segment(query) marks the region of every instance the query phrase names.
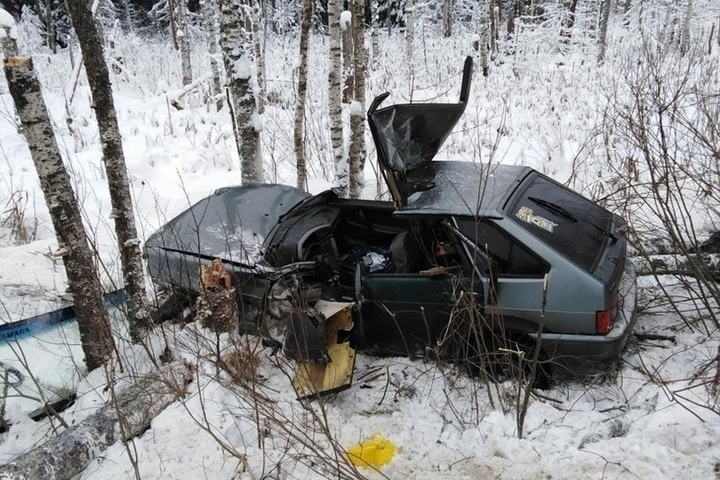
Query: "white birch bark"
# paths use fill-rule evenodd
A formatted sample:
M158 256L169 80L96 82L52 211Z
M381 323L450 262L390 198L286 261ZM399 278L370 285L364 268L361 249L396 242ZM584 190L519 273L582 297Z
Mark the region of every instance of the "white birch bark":
M500 21L500 8L495 5L495 0L490 0L491 8L491 22L490 45L490 50L493 54L497 54L498 50L499 29Z
M81 48L87 76L92 96L102 149L103 161L108 181L115 231L119 247L123 277L128 300L127 305L131 334L134 341L140 341L143 331L150 326L149 315L146 309L146 294L142 254L134 216L134 211L129 178L127 170L107 65L104 59L103 45L89 4L84 0L67 0L66 2Z
M489 55L490 41L491 19L491 14L490 10L491 6L489 0L481 0L477 3L479 11L478 20L479 24L478 45L479 64L480 64L482 74L485 78L489 75Z
M350 124L351 138L349 148L349 192L350 198L360 198L364 185L364 171L366 151L365 142L365 59L364 32L364 0L352 0L352 18L354 65L354 99L350 109Z
M212 78L212 84L214 103L217 111L222 110L224 103L224 92L222 88L222 78L220 64L222 60L219 52L218 39L218 31L217 4L215 0L200 0L200 7L201 14L205 27Z
M342 82L341 34L340 21L340 0L329 0L328 7L330 67L328 77L329 99L329 114L331 145L335 172L334 185L341 197L347 197L348 191L348 175L347 160L345 156L343 141L342 103L341 100Z
M187 0L176 0L176 9L177 26L176 39L177 37L181 58L182 82L183 85L189 85L192 81L192 70L187 25Z
M0 466L0 478L4 480L59 480L70 479L81 473L91 461L99 456L109 447L118 441L127 441L147 430L152 420L166 408L187 392L185 387L192 379L192 375L187 366L172 364L157 372L150 373L114 396L110 401L93 414L81 422L67 429L43 444L17 457L10 463Z
M104 305L101 285L83 225L79 206L57 144L32 61L29 57L14 56L5 58L4 68L9 90L14 102L40 183L41 189L48 207L58 243L58 255L62 257L68 281L68 287L73 296L87 369L92 370L102 365L112 352L113 342L109 325L109 317Z
M239 0L220 0L220 41L227 78L229 103L241 167L242 184L262 183L264 179L262 160L260 149L260 120L256 102L256 93L254 87L252 53L253 49L250 32L245 28L245 22L250 16L250 6Z
M299 52L300 62L298 74L298 92L294 124L294 147L296 158L297 187L304 190L308 190L307 183L307 168L306 163L304 135L305 113L305 106L307 94L308 68L308 47L313 10L313 0L303 0L303 4L301 23L301 30Z
M264 14L264 5L262 0L253 0L254 21L252 21L252 34L255 52L255 59L256 65L258 92L257 99L258 110L259 114L263 114L267 95L265 78L266 74L265 59L265 40L267 36L267 20ZM261 36L259 25L262 21L263 29L263 33Z
M410 90L409 95L411 102L414 88L415 67L414 54L414 9L413 0L406 0L405 5L405 17L406 29L405 33L407 61L408 61L409 81L408 85Z
M375 71L379 68L380 64L379 28L379 15L378 0L369 0L369 6L371 10L371 44L372 48L371 67L371 71Z
M354 60L352 14L350 11L343 11L340 16L340 24L342 40L342 99L343 103L349 104L352 101L354 93Z

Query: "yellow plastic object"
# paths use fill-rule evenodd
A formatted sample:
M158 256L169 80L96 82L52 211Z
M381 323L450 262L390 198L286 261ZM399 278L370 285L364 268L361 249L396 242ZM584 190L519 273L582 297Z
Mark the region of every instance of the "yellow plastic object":
M377 469L390 462L395 453L396 447L391 441L379 435L376 435L368 440L360 444L347 449L346 453L350 462L357 466L364 467L373 467Z

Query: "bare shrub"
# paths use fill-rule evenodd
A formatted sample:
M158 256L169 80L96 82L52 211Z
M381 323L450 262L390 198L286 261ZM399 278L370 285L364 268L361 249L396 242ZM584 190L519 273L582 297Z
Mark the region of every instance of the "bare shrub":
M621 210L629 221L628 236L648 271L655 276L659 287L670 301L670 308L682 318L687 328L704 332L708 338L719 328L720 287L717 282L717 270L710 258L700 253L703 242L711 231L718 231L717 217L720 212L720 193L716 187L720 178L720 97L717 93L720 64L717 56L707 55L700 44L683 49L656 38L645 37L639 49L630 53L618 63L609 97L602 127L607 160L611 173L601 200ZM660 281L659 275L674 274L692 299L692 308L672 300L666 281Z
M30 195L27 190L14 190L6 202L4 211L0 215L0 229L5 229L9 232L10 240L13 244L27 244L32 242L36 239L38 224L37 218L28 218L27 213L29 204L31 203Z

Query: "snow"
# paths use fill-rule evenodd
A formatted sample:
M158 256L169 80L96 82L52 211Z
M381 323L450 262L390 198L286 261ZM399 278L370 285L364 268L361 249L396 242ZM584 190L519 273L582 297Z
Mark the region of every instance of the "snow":
M709 335L698 317L688 324L666 303L665 291L688 312L699 303L687 284L670 277L640 277L638 333L651 333L669 340L631 339L615 375L561 382L531 396L521 439L516 418L518 384L484 385L452 366L419 360L358 355L352 387L318 402L297 402L290 381L293 365L252 337L216 336L196 324L159 326L144 347L130 345L116 319L117 340L122 363L86 374L82 361L77 328L67 324L23 343L23 352L48 392L63 387L77 390L78 402L61 415L69 426L81 421L110 399L110 385L120 388L151 369L168 346L176 360L188 362L198 370L187 395L156 416L150 429L127 446L117 442L88 466L79 479L134 478L134 460L141 478L340 478L333 448L346 449L379 434L397 446L394 458L378 472L359 468L365 478L418 478L449 479L594 478L713 479L720 463L720 417L713 382L720 336L709 321ZM638 43L618 24L611 33L606 67L593 66L593 45L580 43L563 56L548 51L547 32L520 38L514 55L502 54L503 63L492 64L490 78L475 77L468 109L437 158L527 164L587 194L602 197L614 176L602 161L601 144L595 142L601 106L614 74ZM167 109L166 95L182 91L179 61L169 44L127 37L124 42L125 71L112 78L142 242L158 227L219 187L240 184L239 163L227 109L217 112L204 103L204 85L183 95L184 110ZM0 313L2 324L67 304L62 262L49 253L58 249L26 145L16 126L4 80L0 79ZM86 84L82 81L71 107L73 131L66 126L64 91L71 72L67 51L53 56L38 48L40 76L57 135L78 192L91 237L99 251L103 283L108 290L122 283L97 132ZM406 101L409 87L414 101L457 101L461 65L473 36L442 39L426 34L426 59L414 66L414 84L410 87L402 34L382 38L381 69L368 75L368 101L385 90L393 93L386 103ZM267 52L269 100L262 118L263 151L267 180L291 185L295 183L292 129L294 97L291 71L297 40L270 37ZM306 145L312 193L331 187L334 172L326 118L327 62L317 61L311 67ZM0 436L0 463L8 462L63 427L55 420L31 421L25 414L37 405L32 388L21 397L7 399L6 417L12 424L10 432ZM37 231L29 243L20 242L6 213L16 192L28 195L19 206L24 226ZM222 355L234 355L245 362L238 379L218 370L212 359L219 346ZM383 197L384 185L376 186L374 152L368 151L365 198ZM706 234L712 226L711 207L698 203L697 227ZM0 344L0 362L24 369L17 351ZM320 59L327 46L313 35L310 58ZM207 56L199 49L192 60L198 71L208 71ZM235 74L250 76L250 62L246 58L235 65ZM707 3L707 18L717 19L718 7ZM0 10L0 26L8 21ZM717 48L709 59L718 62Z
M251 59L247 56L240 56L235 62L233 68L233 74L234 78L239 79L251 79L253 70L253 65Z
M6 35L13 39L17 40L18 36L18 32L16 24L12 16L4 9L0 8L0 38L4 38Z
M348 111L351 116L358 116L362 117L365 113L363 109L362 104L358 101L355 100L350 103Z
M346 30L351 27L350 26L352 21L352 15L351 11L345 10L340 13L340 27L342 30Z

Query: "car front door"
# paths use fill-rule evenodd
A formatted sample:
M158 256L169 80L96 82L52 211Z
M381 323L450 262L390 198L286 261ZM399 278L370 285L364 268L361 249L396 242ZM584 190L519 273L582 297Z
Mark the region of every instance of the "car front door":
M463 328L462 322L468 318L467 309L472 307L479 314L484 310L484 294L487 281L474 275L464 263L462 247L455 239L448 236L447 230L445 236L429 235L433 240L429 262L416 272L404 273L368 273L360 264L356 271L355 286L359 320L355 337L359 347L384 355L424 355L427 348L434 348L452 334L451 330Z
M466 107L469 95L472 66L472 57L467 57L464 66L460 97L458 103L421 103L399 104L379 108L381 103L390 95L386 92L375 98L368 110L368 124L375 143L380 168L395 203L398 207L406 204L408 196L413 193L430 189L434 183L434 176L430 164L462 115Z

